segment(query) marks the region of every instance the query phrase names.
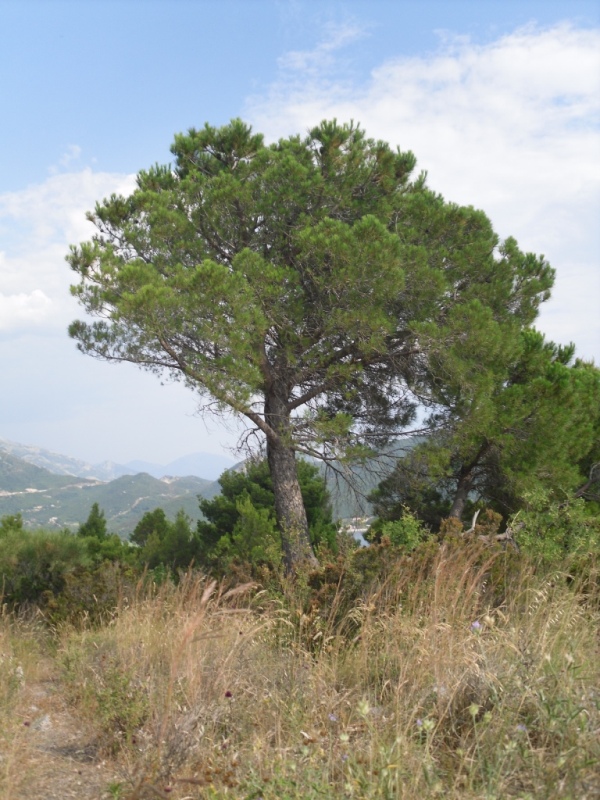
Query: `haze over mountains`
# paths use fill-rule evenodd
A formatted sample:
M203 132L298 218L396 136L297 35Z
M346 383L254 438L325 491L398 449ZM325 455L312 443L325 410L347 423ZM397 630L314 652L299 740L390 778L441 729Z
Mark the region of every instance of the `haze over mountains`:
M144 472L156 478L167 476L181 477L194 476L209 481L217 480L223 471L236 465L234 460L221 455L199 452L187 455L166 464L160 464L137 460L122 465L108 460L96 465L42 448L0 439L0 449L29 463L47 470L55 474L91 478L104 481L110 481L125 475L134 475Z
M216 479L225 469L235 466L234 462L224 457L205 453L192 454L165 465L138 461L123 465L107 462L95 465L41 448L0 440L0 516L21 513L27 527L43 527L48 529L75 528L86 519L95 501L105 513L109 529L127 538L145 512L161 507L170 519L182 508L193 520L200 518L198 497L212 497L221 490Z
M134 473L145 472L157 478L165 476L176 476L183 477L192 475L208 480L216 480L226 470L234 467L236 462L224 456L201 452L197 452L182 457L164 465L138 460L128 461L125 467Z

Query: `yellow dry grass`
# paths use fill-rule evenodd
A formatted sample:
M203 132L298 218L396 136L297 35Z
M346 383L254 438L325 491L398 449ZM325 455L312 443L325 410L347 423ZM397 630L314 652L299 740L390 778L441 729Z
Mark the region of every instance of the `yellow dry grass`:
M598 614L594 604L559 574L536 579L524 565L501 598L489 596L489 575L503 554L441 547L426 573L417 567L393 575L355 603L341 621L334 621L342 598L335 596L328 609L301 609L301 590L292 588L280 599L249 585L227 593L203 576L190 574L178 587L166 585L121 607L99 629L63 629L46 657L52 659L55 685L110 774L102 796L139 800L152 797L193 798L424 798L600 798L600 660L598 656ZM21 749L22 725L10 723L20 690L2 694L2 800L22 797L15 782L34 753ZM4 620L2 647L15 649L15 621ZM46 786L45 798L61 797Z

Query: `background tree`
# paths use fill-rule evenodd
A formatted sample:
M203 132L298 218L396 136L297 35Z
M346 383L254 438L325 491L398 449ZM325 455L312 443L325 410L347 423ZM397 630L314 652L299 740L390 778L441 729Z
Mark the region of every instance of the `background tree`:
M243 470L226 470L219 479L221 493L212 499L200 500L200 508L205 518L198 522L197 529L201 544L202 561L209 562L226 551L228 558L236 556L241 560L255 562L263 557L258 552L259 530L263 530L265 538L264 546L270 563L277 563L277 558L271 541L276 522L275 499L272 479L267 460L255 460L247 463ZM336 546L337 527L333 522L329 492L325 480L316 466L301 459L297 462L298 477L303 503L307 517L311 546L325 545L334 551ZM242 533L252 534L245 546L242 540Z
M474 359L472 376L454 384L449 382L438 391L438 406L432 417L434 430L380 485L373 498L377 512L389 519L399 515L406 504L435 528L444 516L462 517L471 499L493 507L506 517L520 508L526 495L541 492L546 496L562 499L568 494L584 494L591 489L586 479L592 461L600 417L600 371L594 365L574 359L575 346L562 347L546 341L540 332L525 328L519 338L519 348L512 360L499 359L493 373L478 370L477 352L471 354ZM455 357L450 346L440 357L451 360ZM467 365L467 357L461 356L461 363Z
M90 513L86 521L80 524L78 530L78 536L83 537L92 537L101 540L106 539L108 535L106 521L104 511L100 510L98 503L94 503L91 508Z
M501 245L484 213L450 204L426 188L423 175L411 181L415 157L368 138L357 126L325 121L303 138L294 136L269 146L238 119L220 129L193 130L174 139L174 166L156 166L138 175L137 190L128 198L113 196L98 205L89 217L98 230L92 241L73 248L68 260L81 281L72 289L87 312L101 318L96 323L74 322L69 330L83 352L112 361L126 360L158 373L168 372L198 392L204 404L231 410L264 434L286 567L314 559L297 473L296 452L331 460L365 454L365 445L381 445L388 435L411 424L417 403L431 400L432 386L447 377L432 370L429 354L441 337L480 337L510 343L521 327L532 322L554 276L544 259L521 253L511 238Z
M130 540L140 545L139 557L142 563L153 569L160 565L167 567L176 572L179 569L185 569L193 563L198 562L200 554L200 544L198 536L191 526L191 521L183 511L179 511L173 523L167 520L163 510L159 508L145 514L136 527Z
M158 508L150 512L146 512L136 526L130 537L130 541L142 547L145 546L150 536L154 534L159 540L163 540L166 536L169 528L169 523L162 508Z

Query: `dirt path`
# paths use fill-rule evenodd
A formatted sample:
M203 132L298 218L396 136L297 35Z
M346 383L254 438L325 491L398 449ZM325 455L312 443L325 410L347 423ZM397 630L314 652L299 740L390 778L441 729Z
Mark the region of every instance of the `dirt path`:
M16 768L15 793L9 793L10 800L98 800L114 797L109 787L119 783L116 765L107 761L99 753L93 740L82 724L67 707L57 691L57 684L50 673L46 678L23 688L22 702L19 709L19 715L22 719L23 731L18 744L18 752L14 754Z

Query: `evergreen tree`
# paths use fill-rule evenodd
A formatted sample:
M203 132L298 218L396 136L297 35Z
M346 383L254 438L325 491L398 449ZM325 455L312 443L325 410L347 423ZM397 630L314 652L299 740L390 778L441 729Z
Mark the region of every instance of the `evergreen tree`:
M175 571L189 567L192 563L197 561L200 553L199 538L191 526L191 521L181 509L173 522L168 521L163 510L159 508L145 514L136 527L130 539L141 546L140 561L153 569L161 564Z
M435 387L449 379L435 357L445 343L473 339L486 363L512 347L520 329L534 320L539 303L547 297L554 275L543 258L521 253L513 239L500 243L484 213L448 203L426 188L424 175L411 180L415 157L368 138L358 126L324 121L303 138L294 136L269 146L243 122L236 120L219 130L210 126L175 137L173 166L156 166L139 174L136 191L128 198L112 196L88 215L98 231L92 241L72 248L68 261L81 280L72 290L88 313L101 318L96 323L74 322L69 329L82 351L105 360L130 361L146 369L180 378L209 405L231 410L264 435L285 561L288 569L314 559L297 472L296 453L330 460L360 456L412 422L418 402L431 402ZM461 373L460 360L446 365Z
M558 498L565 492L585 494L590 491L585 472L593 454L600 422L600 371L592 364L574 359L575 346L562 347L547 341L537 330L525 329L519 337L519 349L512 361L499 359L492 376L473 369L472 376L452 386L449 382L437 395L437 408L432 417L434 432L410 454L380 486L373 496L377 512L386 517L399 516L405 504L416 510L423 519L434 526L445 516L462 517L471 497L495 508L505 516L517 510L528 493L539 492ZM444 358L453 358L449 351Z
M93 503L90 513L85 523L80 524L78 531L78 536L83 537L90 537L102 540L106 539L108 535L107 529L107 525L104 512L100 510L98 503Z
M165 514L162 508L158 508L153 511L145 513L141 520L139 521L130 537L130 541L140 546L144 546L152 534L156 534L160 540L164 539L168 531L169 524Z
M256 530L265 530L265 546L270 554L270 559L274 560L271 533L276 520L274 491L268 461L249 461L242 470L226 470L219 479L221 493L213 498L200 500L200 508L205 518L199 521L197 526L203 560L211 560L217 552L221 554L225 548L227 553L249 561L256 557L257 539ZM313 546L324 544L335 550L337 529L332 519L330 499L325 480L316 466L300 459L297 464L300 488L309 528L310 541ZM246 544L242 544L240 537L244 530L249 533L250 539Z

